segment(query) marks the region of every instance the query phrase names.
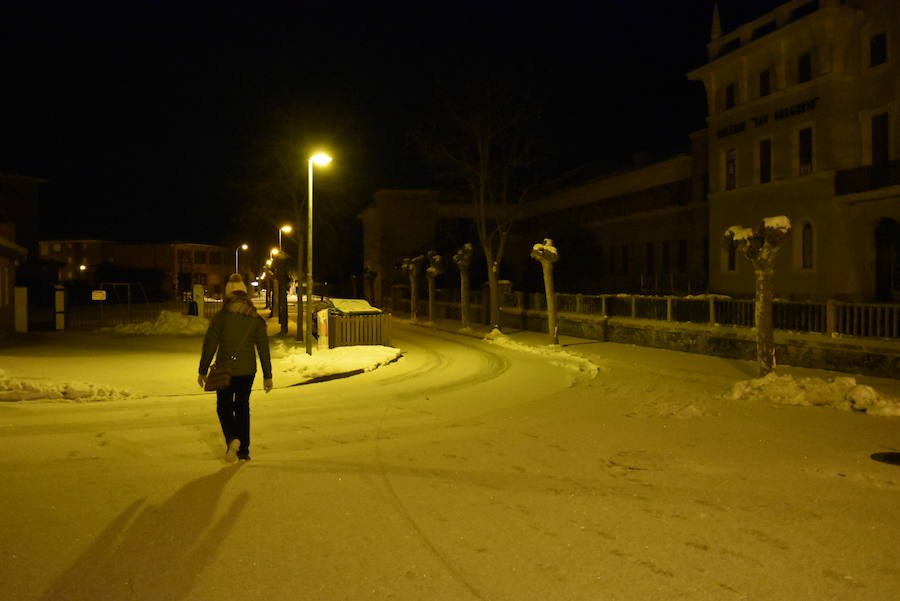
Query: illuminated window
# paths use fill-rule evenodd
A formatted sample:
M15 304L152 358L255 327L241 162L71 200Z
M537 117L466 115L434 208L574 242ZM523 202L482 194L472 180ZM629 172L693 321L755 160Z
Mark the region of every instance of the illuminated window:
M772 179L772 163L771 140L768 139L760 141L759 147L759 179L760 183L769 183Z
M812 128L803 128L798 133L798 145L799 171L800 175L810 174L813 170L813 141Z
M883 32L870 37L870 66L873 67L885 63L887 60L887 37L885 32Z
M798 83L806 82L811 80L812 72L811 54L808 52L798 56Z
M802 231L802 269L813 269L813 231L812 226L809 222L805 222Z
M725 180L725 186L726 190L733 190L736 186L736 149L730 149L726 151Z
M764 97L768 96L771 92L771 71L767 69L759 73L759 96Z

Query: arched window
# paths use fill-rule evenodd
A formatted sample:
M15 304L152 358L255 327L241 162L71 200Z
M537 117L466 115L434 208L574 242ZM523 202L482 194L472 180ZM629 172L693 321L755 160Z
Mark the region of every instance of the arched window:
M814 255L813 232L812 226L809 222L805 222L802 231L802 238L801 242L802 248L801 264L803 269L812 269L814 265Z

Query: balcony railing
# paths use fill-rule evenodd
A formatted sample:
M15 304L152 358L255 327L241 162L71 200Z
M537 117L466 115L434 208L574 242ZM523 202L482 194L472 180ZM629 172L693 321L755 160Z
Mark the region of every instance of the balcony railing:
M841 170L836 173L835 184L835 195L844 195L868 191L889 186L900 185L900 161L895 160L878 164L849 169Z

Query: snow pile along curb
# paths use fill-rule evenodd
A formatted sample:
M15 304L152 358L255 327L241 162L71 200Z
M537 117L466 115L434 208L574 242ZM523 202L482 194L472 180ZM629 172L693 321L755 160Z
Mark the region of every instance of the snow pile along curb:
M818 378L795 378L790 375L779 375L771 373L762 378L737 382L733 385L730 395L731 400L766 400L783 404L806 406L829 406L843 410L863 411L871 415L900 417L900 402L894 399L884 398L870 386L857 384L856 379L852 377L838 377L828 381Z
M598 374L598 366L583 357L568 352L554 345L540 347L523 344L513 340L495 328L485 336L484 340L493 344L546 357L551 364L575 370L593 378Z
M123 335L164 335L197 336L205 335L210 323L208 319L192 315L186 315L173 311L163 310L155 322L144 322L136 324L120 324L112 327L100 328L98 332Z
M279 340L273 343L271 349L271 356L278 361L277 367L278 371L288 373L292 376L297 375L303 380L361 371L368 372L396 360L402 354L398 348L375 345L348 346L324 350L315 349L312 355L307 355L303 347L288 345Z
M5 370L0 370L0 401L49 400L65 400L79 402L112 401L130 398L139 398L145 396L136 394L128 390L76 381L62 382L42 382L31 380L23 380L12 378Z

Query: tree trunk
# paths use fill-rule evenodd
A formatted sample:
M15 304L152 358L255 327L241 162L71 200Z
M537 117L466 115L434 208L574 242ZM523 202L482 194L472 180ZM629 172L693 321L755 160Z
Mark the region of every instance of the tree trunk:
M417 299L418 295L417 286L417 278L415 277L413 272L410 272L410 317L411 321L416 321L417 317Z
M469 290L469 277L467 273L461 272L460 306L462 326L467 329L470 328L469 309L469 299L470 295Z
M756 287L755 315L757 334L757 357L759 365L760 376L764 376L774 371L776 366L774 336L773 313L773 297L774 293L772 284L773 276L773 270L766 266L755 266Z
M434 300L435 292L435 278L432 276L428 276L428 303L429 323L433 325L435 323L434 316L434 308L435 304Z
M559 343L557 319L557 311L554 287L553 274L553 265L550 261L542 260L541 262L545 287L546 300L548 324L548 330L551 340L551 344L558 345Z
M491 330L495 329L500 330L499 303L499 286L497 266L492 256L487 258L489 292L490 320L489 325Z

